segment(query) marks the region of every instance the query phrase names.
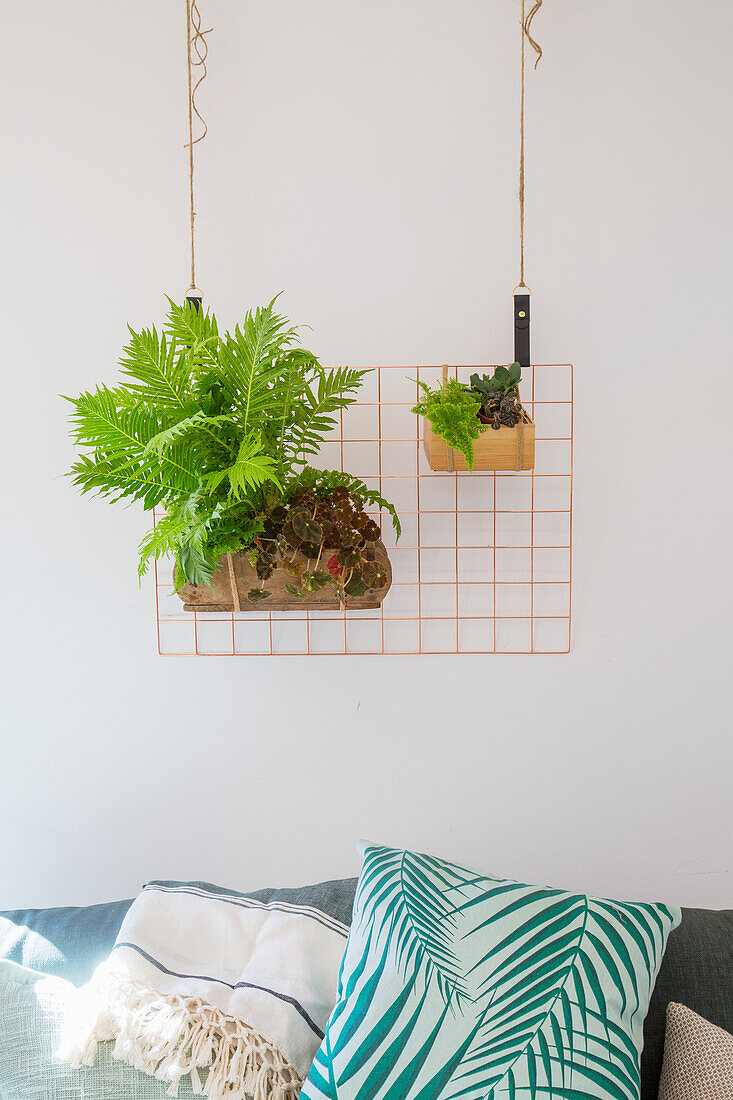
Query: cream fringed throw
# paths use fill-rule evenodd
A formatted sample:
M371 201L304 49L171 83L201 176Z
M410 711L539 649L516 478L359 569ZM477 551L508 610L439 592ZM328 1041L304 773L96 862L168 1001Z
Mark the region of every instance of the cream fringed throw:
M170 1096L176 1096L180 1079L189 1074L193 1090L214 1100L295 1100L320 1042L335 1000L338 971L348 930L340 921L313 906L272 901L265 903L210 887L153 883L147 885L127 914L110 957L76 995L58 1055L76 1065L93 1065L99 1042L114 1041L113 1056L167 1083Z

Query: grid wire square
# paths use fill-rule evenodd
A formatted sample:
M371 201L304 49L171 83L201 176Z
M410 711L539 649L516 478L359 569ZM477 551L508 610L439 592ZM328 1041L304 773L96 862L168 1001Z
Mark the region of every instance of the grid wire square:
M533 559L534 579L538 581L555 582L570 582L570 568L571 562L569 549L544 548L540 547L534 550Z
M539 653L568 653L570 646L570 623L569 618L537 619L533 621L533 651Z
M519 512L531 510L533 501L533 478L525 476L516 476L512 477L499 477L496 481L496 512Z
M429 582L420 584L421 613L423 618L443 618L447 616L455 618L457 611L457 595L455 586L448 584L434 584Z
M534 530L534 544L536 548L570 546L570 517L569 512L543 512L534 516L533 524Z
M417 618L406 620L384 620L384 653L415 653L419 651L420 645L420 622Z
M570 404L560 402L538 405L538 414L535 418L536 426L536 439L544 440L550 438L569 439L571 435L572 423L572 412Z
M300 620L290 619L280 619L273 614L272 625L272 647L273 653L308 653L308 633L310 625L304 613L302 613Z
M314 468L326 470L341 469L341 444L337 441L332 442L330 441L322 444L316 455L313 456L311 464Z
M431 653L450 653L457 651L458 619L437 619L423 618L421 622L421 648L423 652Z
M534 588L533 610L536 617L569 617L570 611L570 584L559 582L539 582L535 581Z
M532 620L528 618L496 618L495 626L496 651L508 653L524 653L531 652L532 646Z
M343 468L358 478L363 479L378 477L380 468L379 457L379 441L369 442L360 442L344 441L343 446Z
M403 405L384 405L381 410L381 439L383 443L394 442L410 442L412 446L412 468L416 469L417 458L416 453L419 437L419 420L411 411L410 407ZM378 434L378 426L374 434L375 439ZM416 395L412 405L418 399Z
M406 368L402 370L398 368L381 370L380 391L381 406L398 404L403 406L408 414L416 402L416 385L414 380L416 376L414 369ZM412 373L412 378L408 377Z
M405 475L401 473L394 475L383 473L380 486L379 480L371 479L367 481L368 486L375 488L382 496L393 504L399 515L403 512L412 513L417 513L417 475Z
M457 498L458 510L462 512L467 511L492 512L494 505L495 486L497 481L494 474L473 473L455 478L457 485Z
M534 365L534 401L538 403L553 402L572 402L572 367L566 363L556 365Z
M494 586L490 583L474 583L466 584L458 583L458 612L460 617L465 618L493 616L494 612Z
M528 547L532 545L532 530L533 526L531 513L496 513L495 543L497 547Z
M383 439L381 444L382 462L382 469L404 472L414 471L416 477L417 467L418 444L416 440L400 441L389 441Z
M459 548L458 555L458 579L462 582L491 582L493 578L493 550L489 548Z
M534 507L536 512L551 511L569 511L571 503L571 477L568 473L536 478L534 484Z
M458 632L458 648L460 652L469 652L490 653L494 652L495 623L492 618L459 619Z
M357 402L348 408L340 419L339 435L345 440L360 440L379 441L379 406L375 404L364 404ZM384 438L384 425L382 425L382 433Z
M378 408L379 400L380 381L382 374L386 372L380 367L357 367L358 370L366 371L358 391L358 398L357 403L360 405L372 405Z
M162 655L194 655L196 651L196 643L193 616L187 621L160 619L158 625L159 635L159 650Z
M458 512L458 547L487 547L493 544L494 522L494 513L484 511Z
M537 439L535 446L535 475L556 475L561 474L570 467L571 442L564 440L549 440Z
M346 634L343 615L337 620L311 618L308 624L308 652L324 654L332 653L332 654L345 652L345 644Z
M247 655L270 652L270 632L269 615L265 619L249 620L235 618L234 627L234 650L236 655Z
M382 644L382 625L380 619L367 619L361 620L348 617L347 622L346 647L347 653L375 654L381 652Z
M457 554L455 549L440 549L422 548L420 552L420 578L423 583L430 582L456 583L456 576Z
M456 505L456 479L438 473L420 476L420 507L421 513L432 512L446 512L455 513Z
M197 650L199 654L214 655L234 655L234 637L232 615L225 618L218 617L214 619L204 614L197 614Z
M531 582L532 578L532 549L505 549L497 548L495 552L495 578L496 582L515 583Z
M419 519L419 535L421 548L432 547L450 547L455 540L456 520L456 512L452 511L439 513L421 513Z
M521 616L531 616L533 612L533 586L529 584L506 584L498 583L495 587L495 597L496 615L504 617Z
M385 618L418 617L420 605L419 587L417 583L413 584L406 583L393 585L382 604L382 610Z

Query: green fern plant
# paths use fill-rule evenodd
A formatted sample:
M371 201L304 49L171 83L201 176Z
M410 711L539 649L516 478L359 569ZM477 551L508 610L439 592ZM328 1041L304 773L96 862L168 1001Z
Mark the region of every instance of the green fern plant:
M233 332L220 333L214 315L189 303L180 306L171 300L163 329L132 330L119 364L125 381L115 387L102 386L69 399L72 405L71 434L81 453L69 472L82 493L94 492L113 501L137 500L147 509L159 507L166 512L139 546L139 575L144 575L151 559L173 553L177 563L177 583L208 584L222 554L253 549L273 509L302 488L309 475L308 458L316 454L325 436L336 427L338 414L352 403L367 371L342 368L328 371L297 340L297 329L275 311L275 299L267 306L249 312ZM333 473L333 486L346 485L360 501L388 510L399 533L399 521L393 506L348 474ZM311 481L323 490L327 474L312 470Z
M444 383L433 389L423 381L417 382L422 391L422 396L411 412L423 416L430 421L434 432L446 441L449 445L462 453L470 471L474 462L474 443L481 433L482 425L478 418L478 413L481 407L481 400L476 394L455 378L447 378Z

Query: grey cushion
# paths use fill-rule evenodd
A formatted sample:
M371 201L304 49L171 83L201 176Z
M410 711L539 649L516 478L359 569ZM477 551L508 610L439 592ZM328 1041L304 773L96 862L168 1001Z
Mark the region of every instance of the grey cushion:
M663 1059L666 1009L670 1002L681 1003L728 1032L733 1032L733 910L714 911L699 909L683 909L682 923L670 935L666 951L657 980L644 1030L644 1050L641 1063L642 1081L642 1100L657 1100L658 1089Z
M72 907L0 912L0 957L26 967L62 978L76 985L84 984L90 977L96 967L109 955L125 914L132 902L122 901L85 907Z

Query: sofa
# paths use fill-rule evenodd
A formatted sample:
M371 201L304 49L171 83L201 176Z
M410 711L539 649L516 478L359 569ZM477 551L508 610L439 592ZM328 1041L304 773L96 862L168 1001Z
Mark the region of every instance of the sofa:
M733 1032L733 910L682 909L683 921L671 935L655 988L645 1026L641 1074L642 1079L641 1100L656 1100L663 1058L666 1005L672 1001L680 1003L727 1031ZM94 969L110 953L130 900L78 908L24 910L0 912L0 958L82 985L88 980ZM346 916L356 888L356 878L340 882Z

